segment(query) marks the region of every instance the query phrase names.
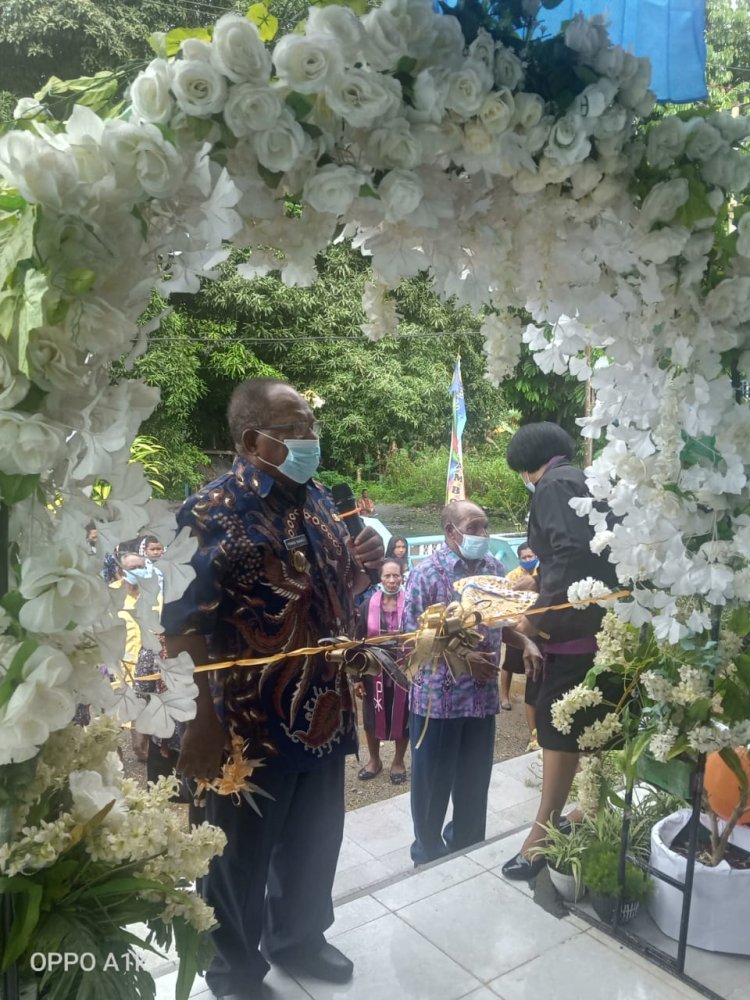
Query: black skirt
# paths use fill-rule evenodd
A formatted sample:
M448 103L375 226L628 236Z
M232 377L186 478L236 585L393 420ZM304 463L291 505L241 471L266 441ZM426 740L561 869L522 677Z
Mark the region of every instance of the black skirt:
M537 738L541 747L545 749L577 753L579 749L577 740L584 728L592 724L598 719L603 719L610 709L604 704L579 711L574 716L570 734L560 733L552 724L551 713L552 704L577 685L582 683L594 660L594 653L571 655L546 653L544 657L544 671L536 701Z

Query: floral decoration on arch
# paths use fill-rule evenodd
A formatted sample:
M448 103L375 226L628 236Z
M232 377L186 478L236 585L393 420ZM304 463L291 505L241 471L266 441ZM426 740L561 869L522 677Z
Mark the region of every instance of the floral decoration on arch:
M165 505L153 500L140 467L128 463L129 444L157 402L156 391L136 380L110 385L109 364L144 352L150 325L138 323L153 292L194 292L237 247L252 251L237 268L247 278L277 270L289 285L315 281L315 255L334 239L348 238L373 260L373 281L365 291L366 330L372 338L395 332L397 318L390 292L402 278L427 270L438 293L487 312L484 327L490 376L500 380L512 371L523 338L543 370L591 377L597 401L581 432L606 442L587 474L593 497L607 500L620 521L610 530L588 500L577 507L597 528L594 547L610 549L622 581L635 587L635 599L619 609L632 622L652 621L658 638L674 641L708 626L708 606L750 598L750 525L747 482L750 415L735 386L749 366L750 262L748 119L726 113L686 114L650 121L649 62L610 44L603 18L574 18L559 38L534 36L544 11L536 0L510 1L500 22L477 0L459 5L458 17L435 12L429 0L388 0L360 18L345 6L311 7L304 29L266 43L274 28L264 17L227 14L209 31L172 33L155 41L159 54L132 82L126 105L76 104L66 122L56 120L50 94L18 104L15 128L0 139L0 315L0 491L11 512L14 559L2 626L4 676L0 709L15 735L0 751L5 763L31 757L79 700L135 720L188 718L195 688L187 670L173 666L161 714L111 690L97 664L117 673L123 640L117 600L80 544L86 522L96 520L103 549L144 529L168 539L174 523ZM170 544L164 563L167 601L187 585L192 541L181 537ZM91 500L92 485L103 477L113 488L103 505ZM55 701L39 718L31 709L43 692Z

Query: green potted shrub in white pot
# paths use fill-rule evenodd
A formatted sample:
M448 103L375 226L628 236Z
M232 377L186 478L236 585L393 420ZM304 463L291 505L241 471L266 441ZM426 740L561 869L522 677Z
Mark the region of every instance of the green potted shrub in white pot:
M544 845L538 849L536 853L546 858L551 881L563 899L569 902L577 902L585 893L583 882L582 863L585 852L591 841L592 835L590 825L583 823L573 824L561 830L555 823L548 823L546 827L546 839Z

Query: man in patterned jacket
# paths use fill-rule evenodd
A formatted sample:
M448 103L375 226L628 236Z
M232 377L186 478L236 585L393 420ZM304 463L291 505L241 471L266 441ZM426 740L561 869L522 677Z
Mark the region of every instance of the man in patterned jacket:
M260 816L249 802L208 792L205 818L223 829L229 841L223 855L213 861L202 890L220 925L213 935L216 954L205 978L216 997L260 998L269 960L292 972L340 983L352 978L353 963L325 940L324 932L333 922L331 890L344 828L344 756L356 750L355 718L348 681L342 670L328 665L322 655L286 658L261 668L233 668L195 675L199 688L196 718L187 725L178 770L187 777L212 778L218 773L233 736L245 741L245 757L264 759L251 780L271 797L257 799ZM315 645L324 637L354 634L354 595L370 584L363 567L376 567L384 552L376 531L367 527L352 543L326 488L312 479L320 458L317 422L306 400L288 384L273 379L251 379L235 388L227 412L237 454L232 471L204 487L184 504L177 521L190 527L200 544L192 562L197 576L181 599L165 607L164 622L170 656L186 649L197 664L252 657L259 658Z

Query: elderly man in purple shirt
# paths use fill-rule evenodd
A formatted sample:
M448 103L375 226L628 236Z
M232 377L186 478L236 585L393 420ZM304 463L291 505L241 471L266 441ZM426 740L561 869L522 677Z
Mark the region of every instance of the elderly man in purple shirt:
M485 839L487 798L493 760L496 716L499 710L498 663L501 640L522 650L527 672L534 673L541 668L541 655L535 644L513 629L488 631L480 648L467 657L469 672L454 678L444 659L421 666L411 687L409 728L412 753L411 807L415 833L410 855L417 866ZM459 598L452 584L462 578L479 574L504 577L504 565L489 554L489 522L483 510L474 503L459 500L444 507L441 519L446 543L411 570L406 592L403 631L414 631L422 611L436 603L449 603ZM443 828L450 797L453 803L452 820Z

